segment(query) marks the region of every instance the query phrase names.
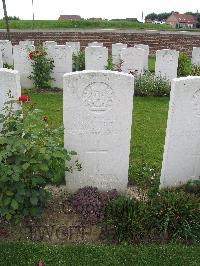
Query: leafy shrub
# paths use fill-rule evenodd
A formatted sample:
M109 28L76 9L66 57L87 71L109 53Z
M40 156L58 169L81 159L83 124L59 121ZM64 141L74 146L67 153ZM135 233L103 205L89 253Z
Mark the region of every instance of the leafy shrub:
M194 65L192 65L191 71L191 75L194 76L200 76L200 66Z
M42 116L40 111L34 108L31 103L23 103L23 108L16 109L17 101L9 100L4 109L4 114L0 115L0 123L4 124L0 135L0 214L8 220L14 217L27 216L29 215L34 216L41 214L42 208L47 197L47 193L44 187L49 183L54 182L59 179L64 175L64 171L72 171L74 166L70 166L65 167L65 160L70 161L72 156L77 153L64 150L62 141L63 127L53 129L48 127L48 117Z
M199 217L200 219L199 199L190 195L183 191L170 191L164 190L159 192L153 197L149 201L147 225L150 230L156 230L167 237L168 239L175 240L181 240L186 241L188 240L199 241L200 233L200 224Z
M106 208L106 213L104 221L107 226L107 237L110 237L108 232L113 232L112 237L115 237L119 242L124 241L137 243L143 241L152 241L152 236L160 241L192 241L197 242L200 238L200 224L199 219L200 215L199 206L199 198L190 195L183 191L168 191L164 190L151 196L147 202L132 200L122 196L109 202L108 206Z
M151 72L147 71L142 75L139 75L135 77L135 93L133 93L137 96L168 96L170 92L170 83L166 80L161 77L155 77Z
M33 70L31 73L31 76L30 74L29 79L33 80L33 81L35 88L40 89L42 89L49 88L51 84L50 84L53 79L51 76L54 66L53 60L48 58L47 55L46 49L42 47L44 46L38 45L40 46L36 46L35 51L30 52L29 54L29 58L31 61L32 66Z
M106 237L121 242L125 241L128 242L133 242L133 240L138 241L145 233L144 221L145 211L145 207L144 203L134 200L129 199L123 196L120 196L115 199L111 200L106 208L104 221L107 226L107 230Z
M77 54L78 55L73 54L73 71L80 71L85 70L85 53L81 51Z
M10 65L6 63L4 63L3 66L3 68L12 69L14 69L14 65Z
M96 224L103 220L105 207L109 199L115 198L117 194L116 190L112 190L108 192L99 192L97 188L88 186L80 189L73 195L71 201L72 205L76 211L80 214L82 223L91 224Z
M179 56L178 62L178 66L177 73L179 77L183 76L187 76L191 74L191 59L183 52L181 52Z

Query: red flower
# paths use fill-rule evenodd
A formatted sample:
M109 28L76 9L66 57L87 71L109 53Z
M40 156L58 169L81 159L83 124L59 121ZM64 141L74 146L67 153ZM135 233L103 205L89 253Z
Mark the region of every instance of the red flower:
M34 59L33 58L33 52L30 52L29 55L28 55L30 60Z
M29 100L29 96L25 95L23 95L19 97L19 101L22 102L27 102Z

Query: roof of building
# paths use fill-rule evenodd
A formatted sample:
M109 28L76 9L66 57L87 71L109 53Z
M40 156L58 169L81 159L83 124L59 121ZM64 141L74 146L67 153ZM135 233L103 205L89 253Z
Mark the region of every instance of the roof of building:
M81 19L81 16L77 15L60 15L59 19L68 20L74 20Z
M197 21L197 19L192 15L188 15L184 14L174 13L175 14L171 14L175 16L178 21L178 22L183 23L196 23Z

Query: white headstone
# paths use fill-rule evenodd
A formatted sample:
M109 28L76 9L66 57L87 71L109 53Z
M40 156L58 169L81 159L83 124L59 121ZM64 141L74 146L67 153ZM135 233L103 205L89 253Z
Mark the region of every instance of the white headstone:
M165 49L161 50L157 50L156 53L155 73L155 74L157 77L161 77L165 79L170 81L175 78L177 77L178 60L179 56L179 52L175 50Z
M29 59L29 54L30 52L35 50L35 47L32 45L15 45L13 48L14 67L14 69L19 71L20 75L21 86L24 88L34 88L33 81L28 78L31 74L32 70L32 62L30 58Z
M85 52L85 69L88 70L102 70L106 69L106 67L108 63L108 49L105 47L92 46L90 47L86 47Z
M92 43L88 43L88 47L98 46L103 47L103 43L101 42L90 42Z
M53 46L49 46L47 49L47 53L50 59L51 58L52 58L54 62L54 67L52 76L55 80L52 81L52 87L63 88L63 75L66 73L72 72L72 51L71 47L64 45L57 45Z
M195 65L200 66L200 47L193 47L192 56L192 64Z
M71 192L85 186L92 186L97 187L101 190L105 190L116 189L120 191L125 191L128 181L129 154L130 150L131 129L132 119L134 84L134 76L122 73L110 71L83 71L81 72L76 72L64 75L63 105L64 111L64 138L65 148L76 151L78 155L78 159L82 165L82 171L70 174L66 172L66 185Z
M0 71L0 113L1 113L4 106L4 104L9 98L9 94L17 100L21 94L20 77L18 71L13 70L9 69L1 68ZM0 126L0 132L2 128L2 127L1 123Z
M130 71L137 75L141 74L144 72L145 64L146 53L145 50L141 49L142 48L128 47L130 48L122 49L121 53L121 57L122 61L121 70L126 73L129 73Z
M72 51L74 55L78 55L78 54L80 51L80 42L66 42L66 45L71 47L72 49Z
M139 44L134 45L135 48L140 48L144 50L145 50L145 70L148 70L148 65L149 51L149 45Z
M121 61L121 52L123 48L127 48L127 44L119 43L114 43L116 44L112 44L112 63L115 65L113 66L117 66L114 68L118 69L120 67Z
M34 45L34 41L32 40L22 40L24 41L19 41L19 45Z
M0 68L3 68L3 61L1 49L0 51Z
M44 42L43 43L43 47L47 49L49 46L53 46L57 45L57 42L53 41L46 41Z
M12 43L8 40L0 40L0 44L2 53L3 63L5 63L9 65L13 65L13 60L12 47Z
M163 159L160 184L160 188L167 187L176 187L184 184L191 179L199 179L200 175L200 77L188 77L184 78L174 79L172 82L167 126Z

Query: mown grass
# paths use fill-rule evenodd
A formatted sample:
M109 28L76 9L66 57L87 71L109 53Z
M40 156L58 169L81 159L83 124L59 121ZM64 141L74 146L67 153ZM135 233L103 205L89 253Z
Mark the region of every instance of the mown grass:
M149 71L153 73L155 72L155 65L156 59L155 55L150 55L149 58L148 63Z
M135 97L134 100L133 121L132 128L132 134L130 156L129 181L143 187L144 186L149 185L150 180L149 179L154 171L156 172L156 181L159 181L159 175L161 168L164 144L169 98L165 97ZM59 126L62 122L62 93L32 93L30 96L33 102L37 104L37 108L41 109L49 118L50 126L55 127Z
M51 20L35 20L34 22L34 26L32 20L10 20L9 23L11 29L33 29L31 28L38 29L54 29L75 28L107 28L128 29L151 29L166 30L170 30L174 28L170 27L172 26L147 23L124 21L99 21L87 20L73 21ZM5 21L1 20L0 21L0 26L1 30L6 28L5 23Z
M158 265L169 266L195 266L199 265L200 255L200 246L194 246L169 245L157 246L156 245L150 246L131 246L127 245L109 246L104 245L100 246L90 245L78 245L74 246L70 245L61 246L57 245L38 244L24 243L0 242L0 265L13 266L20 266L37 265L38 260L42 258L43 265L47 266L70 265L83 265L87 266L100 265L138 265L148 265L154 266Z

